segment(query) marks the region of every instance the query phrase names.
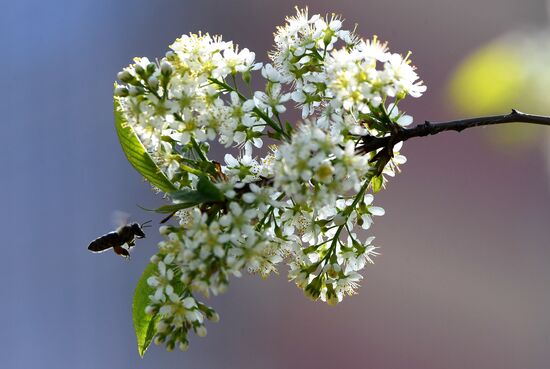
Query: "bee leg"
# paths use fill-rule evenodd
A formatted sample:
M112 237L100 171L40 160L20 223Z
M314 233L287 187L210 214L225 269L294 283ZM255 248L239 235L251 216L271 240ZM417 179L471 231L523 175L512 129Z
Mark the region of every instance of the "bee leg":
M114 245L113 250L116 254L121 256L125 258L130 258L130 253L126 249L121 246L115 246Z
M127 242L124 246L125 249L130 250L135 246L135 239L134 239L131 241Z

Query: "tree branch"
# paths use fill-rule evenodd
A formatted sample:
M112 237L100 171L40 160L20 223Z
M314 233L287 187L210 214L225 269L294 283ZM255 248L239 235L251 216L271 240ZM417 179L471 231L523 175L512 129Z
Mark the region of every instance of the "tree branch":
M526 123L550 126L550 117L522 113L512 108L511 114L471 118L445 122L433 122L427 121L412 128L399 128L392 135L385 137L363 136L362 142L356 150L360 153L367 153L382 148L392 149L395 144L402 141L406 141L412 138L433 135L446 131L455 131L460 132L465 129L474 127L510 123Z

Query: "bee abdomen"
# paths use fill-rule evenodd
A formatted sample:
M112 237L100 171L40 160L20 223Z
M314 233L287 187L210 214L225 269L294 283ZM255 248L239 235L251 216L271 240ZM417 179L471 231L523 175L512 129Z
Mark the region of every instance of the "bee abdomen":
M92 241L88 247L88 250L95 252L100 252L108 249L112 247L120 245L125 242L121 242L119 234L116 232L111 232L104 235Z

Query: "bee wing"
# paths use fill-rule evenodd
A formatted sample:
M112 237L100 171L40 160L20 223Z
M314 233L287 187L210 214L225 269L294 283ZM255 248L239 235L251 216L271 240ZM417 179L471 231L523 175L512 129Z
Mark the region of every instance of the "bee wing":
M126 225L129 222L130 218L130 214L127 213L119 210L115 211L111 214L111 220L113 224L116 228Z
M119 246L122 244L119 234L115 232L111 232L104 235L92 241L88 247L88 250L95 252L102 252L107 250L112 247Z

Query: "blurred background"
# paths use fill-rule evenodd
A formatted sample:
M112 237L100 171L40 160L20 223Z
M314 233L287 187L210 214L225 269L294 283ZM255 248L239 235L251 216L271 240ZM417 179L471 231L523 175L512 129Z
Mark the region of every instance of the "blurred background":
M255 276L233 280L227 293L208 301L222 315L220 323L210 324L207 339L192 337L190 351L167 353L162 347L152 346L143 360L138 357L131 320L131 297L139 275L156 249L157 236L153 230L137 246L130 263L111 253L96 255L85 250L91 239L112 230L111 213L123 209L140 222L152 217L135 206L153 207L161 202L125 160L114 131L112 112L112 85L117 73L136 56L161 57L175 38L184 33L202 31L219 34L255 51L258 59L265 61L275 27L298 5L309 5L312 13L338 12L365 37L376 34L398 52L413 51L412 59L429 90L422 98L403 102L402 107L418 121L450 119L491 112L506 112L512 107L550 115L548 84L540 83L550 60L549 53L537 53L532 40L549 40L541 30L549 25L545 0L424 0L318 1L305 2L241 0L218 2L208 0L194 1L21 0L2 3L0 14L0 104L3 115L0 151L0 224L2 248L0 295L0 367L5 368L334 368L525 368L548 368L550 357L550 178L544 129L523 126L513 129L495 127L408 141L403 151L409 160L402 172L376 200L388 213L373 226L382 254L368 270L358 294L335 307L309 301L286 278L286 271L265 281Z

